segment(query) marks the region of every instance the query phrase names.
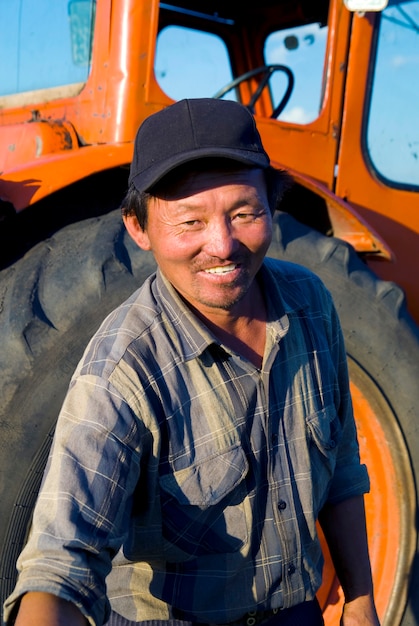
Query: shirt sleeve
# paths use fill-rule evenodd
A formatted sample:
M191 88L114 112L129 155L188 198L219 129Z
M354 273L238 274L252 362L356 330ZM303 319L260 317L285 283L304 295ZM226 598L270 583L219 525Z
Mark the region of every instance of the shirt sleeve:
M105 579L111 568L112 559L122 544L127 533L133 492L139 479L141 428L127 405L118 393L102 380L92 375L78 377L71 385L58 420L52 448L34 513L33 523L28 542L18 560L18 580L14 591L5 604L5 616L6 624L21 596L28 591L42 591L51 593L76 604L92 625L101 624L107 620L110 609L106 594Z

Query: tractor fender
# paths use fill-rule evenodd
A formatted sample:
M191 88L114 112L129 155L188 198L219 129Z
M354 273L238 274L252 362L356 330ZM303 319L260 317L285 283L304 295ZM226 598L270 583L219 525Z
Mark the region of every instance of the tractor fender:
M37 159L31 161L3 172L0 178L0 199L5 202L11 203L17 212L18 212L58 191L91 175L122 166L128 167L132 159L133 142L121 143L75 147L46 154Z

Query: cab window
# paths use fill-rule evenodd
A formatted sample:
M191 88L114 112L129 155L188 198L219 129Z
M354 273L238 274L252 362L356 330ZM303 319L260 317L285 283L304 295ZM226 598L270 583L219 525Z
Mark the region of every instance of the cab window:
M165 22L158 35L154 70L156 79L163 91L174 100L190 97L222 97L228 99L238 99L241 93L234 87L233 79L241 80L232 72L232 66L239 64L237 59L231 62L225 39L211 30L211 19L219 23L213 27L236 41L234 54L238 54L237 39L238 28L236 15L230 14L233 19L209 16L203 16L204 29L187 27L179 23L180 15L188 17L190 13L197 13L184 7L177 11L176 7L160 4L165 11ZM260 53L261 60L258 66L269 65L285 66L285 71L278 69L271 73L268 84L273 112L283 101L286 105L276 117L281 120L298 124L306 124L318 118L321 108L327 34L327 26L315 21L291 28L283 28L268 32ZM286 95L289 86L293 86L289 100ZM174 24L166 23L171 19L179 22ZM233 86L224 93L222 87ZM248 74L253 72L249 66Z
M95 10L94 0L30 0L8 0L0 3L0 22L3 26L0 42L0 96L5 96L54 88L65 85L82 84L87 80L90 70L91 45L92 41Z
M218 89L232 79L232 74L227 49L222 39L214 34L190 28L178 26L168 26L159 33L156 50L155 73L156 79L162 89L171 99L178 100L183 98L210 97L214 96Z
M392 0L381 15L376 46L375 62L373 67L369 111L366 128L365 147L369 161L379 177L391 186L408 188L419 186L419 47L419 0L400 2Z
M298 124L306 124L316 119L319 115L322 103L323 72L327 39L327 26L316 23L274 32L267 38L264 53L266 64L277 64L286 66L292 71L294 78L294 87L289 100L278 119ZM270 82L274 106L279 102L286 88L284 73L275 71Z

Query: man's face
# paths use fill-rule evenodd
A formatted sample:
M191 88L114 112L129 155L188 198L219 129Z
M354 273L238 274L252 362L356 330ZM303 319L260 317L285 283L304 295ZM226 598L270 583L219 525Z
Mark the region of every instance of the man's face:
M241 169L236 171L214 171L191 174L181 180L166 196L153 199L149 205L147 227L137 242L142 248L152 250L158 265L165 276L184 299L197 310L205 315L213 313L215 308L239 314L247 310L242 308L254 304L251 299L256 293L254 280L271 241L272 231L272 219L266 193L265 179L262 171L258 169Z

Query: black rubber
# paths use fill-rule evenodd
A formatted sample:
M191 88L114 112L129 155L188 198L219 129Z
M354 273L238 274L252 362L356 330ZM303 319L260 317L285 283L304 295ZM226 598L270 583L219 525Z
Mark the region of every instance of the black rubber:
M15 582L15 561L23 545L54 429L55 421L72 373L88 340L107 313L132 293L155 268L153 256L139 250L126 234L118 210L104 216L90 219L64 228L28 252L26 256L0 274L0 327L1 363L0 392L1 402L0 425L0 580L1 603L12 590ZM343 326L348 354L375 382L392 408L407 443L414 479L419 478L419 432L417 415L419 404L419 337L417 328L407 313L403 293L394 285L376 278L348 245L336 239L328 238L301 224L287 214L279 214L275 221L274 238L269 255L303 264L317 272L332 292ZM411 626L419 623L419 565L417 557L411 579L406 613L400 625Z

